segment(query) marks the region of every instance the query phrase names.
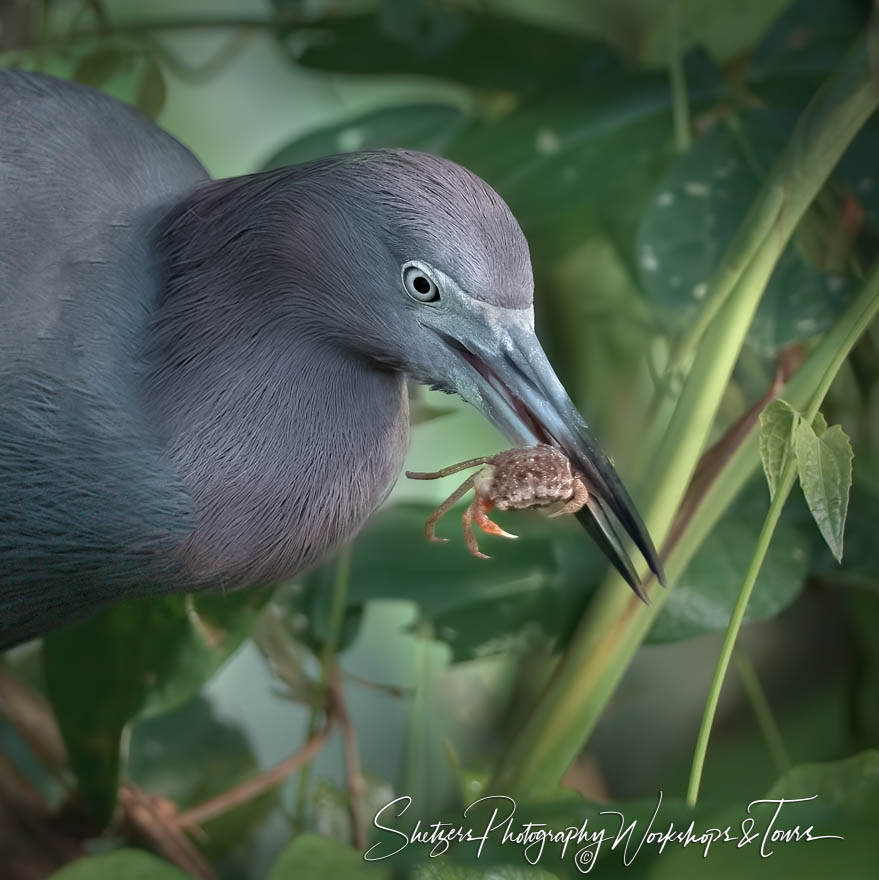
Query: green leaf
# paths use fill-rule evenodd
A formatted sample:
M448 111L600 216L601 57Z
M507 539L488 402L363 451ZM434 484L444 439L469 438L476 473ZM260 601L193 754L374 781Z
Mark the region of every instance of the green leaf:
M134 101L135 105L149 117L155 119L161 113L166 101L166 87L164 75L161 68L155 58L149 57L143 71L140 76Z
M391 869L381 864L365 862L361 853L352 847L341 844L336 840L314 834L307 833L298 836L280 855L269 872L268 880L324 880L328 878L341 878L358 880L392 880Z
M678 581L659 614L648 636L650 642L675 641L726 628L768 507L768 502L760 480L754 480L708 536ZM760 589L755 591L747 609L746 620L760 620L770 618L789 606L801 591L813 554L813 528L805 528L793 511L784 515L777 528L763 565Z
M300 163L323 156L356 150L395 147L442 153L461 128L470 122L470 117L458 108L439 104L418 104L381 108L324 128L296 140L271 157L264 166L269 169Z
M810 510L832 553L838 561L842 560L844 531L850 489L852 481L852 462L853 454L849 438L838 424L827 429L819 436L813 427L800 420L795 429L795 447L800 482Z
M653 191L637 232L638 269L642 287L657 316L670 331L677 331L696 318L712 275L757 194L769 167L783 147L789 128L786 114L774 108L746 111L726 124L719 124L695 142L690 150L676 158ZM747 336L750 344L763 353L770 355L798 340L810 338L826 330L847 301L851 285L841 272L823 273L807 259L799 240L786 247L771 277Z
M698 880L706 876L705 865L710 862L710 876L719 880L796 878L800 880L823 880L828 877L843 877L847 880L873 880L879 870L879 840L875 832L875 817L879 808L879 752L870 751L839 761L793 767L762 798L769 802L749 804L751 797L718 813L696 816L696 829L729 828L740 840L727 844L719 841L713 844L706 858L699 847L670 846L655 862L649 874L650 880ZM749 832L756 835L747 845L741 843L744 821L749 818L754 822ZM837 835L843 838L806 839L806 828L815 837Z
M769 487L770 499L774 499L776 489L788 454L792 447L794 421L800 416L787 402L781 399L774 399L763 411L759 417L760 430L759 437L759 447L762 464Z
M543 98L529 101L502 117L469 127L449 146L447 155L484 177L505 199L528 235L565 236L572 247L582 245L584 226L592 222L604 230L628 259L633 260L635 232L651 189L667 167L672 151L671 96L666 75L650 74L629 76L609 74L577 89L563 88ZM694 53L687 57L687 69L694 85L688 97L697 108L725 93L725 86L715 67L704 54Z
M162 712L190 697L213 674L250 631L268 594L264 591L247 591L239 593L191 598L169 597L118 603L75 626L51 634L43 640L44 669L48 693L85 800L99 822L109 821L115 802L119 771L119 742L124 727L135 715Z
M102 46L84 55L78 63L73 73L72 78L77 81L96 88L101 88L115 75L123 70L131 58L130 54L115 46Z
M362 74L412 74L442 77L481 88L504 89L533 92L551 86L585 86L604 71L619 67L618 59L605 45L571 34L548 29L533 21L527 23L485 12L442 4L405 0L394 5L393 11L385 4L382 14L326 18L319 22L319 39L295 55L298 64L319 69Z
M115 851L84 857L73 862L51 875L50 880L191 880L190 875L149 853L133 849L121 849Z
M849 816L873 820L879 812L879 750L869 750L840 761L800 765L790 769L772 788L766 797L790 799L817 796L823 808L834 807Z

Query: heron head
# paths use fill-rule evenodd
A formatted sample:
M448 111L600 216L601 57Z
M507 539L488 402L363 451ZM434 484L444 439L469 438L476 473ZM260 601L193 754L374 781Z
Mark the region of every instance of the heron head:
M550 444L564 451L587 485L591 497L580 517L608 557L640 596L640 580L624 544L629 537L662 582L662 570L655 548L630 496L554 372L534 332L533 279L527 240L505 202L486 182L455 163L431 155L405 151L361 153L347 168L355 170L348 205L361 252L359 259L370 282L364 286L358 325L348 327L348 343L389 367L403 370L424 384L456 394L480 410L514 445Z

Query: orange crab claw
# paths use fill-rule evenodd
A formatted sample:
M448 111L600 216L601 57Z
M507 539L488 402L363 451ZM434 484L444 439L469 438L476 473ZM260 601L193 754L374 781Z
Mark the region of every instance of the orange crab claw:
M476 523L484 532L506 538L515 540L518 536L504 530L494 522L487 517L486 513L494 507L492 501L487 498L477 498L474 502L474 518Z

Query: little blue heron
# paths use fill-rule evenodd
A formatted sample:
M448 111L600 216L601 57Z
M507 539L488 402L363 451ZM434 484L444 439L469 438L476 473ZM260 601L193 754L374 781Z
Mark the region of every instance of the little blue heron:
M463 397L517 445L553 444L569 458L590 493L578 516L637 593L642 586L623 542L627 535L662 581L657 553L632 501L549 365L534 332L532 272L527 241L506 204L484 181L450 160L408 150L375 150L328 157L294 167L213 181L192 153L137 111L91 88L33 73L0 70L0 647L8 647L119 598L271 583L303 569L353 537L386 497L401 469L408 442L407 377Z

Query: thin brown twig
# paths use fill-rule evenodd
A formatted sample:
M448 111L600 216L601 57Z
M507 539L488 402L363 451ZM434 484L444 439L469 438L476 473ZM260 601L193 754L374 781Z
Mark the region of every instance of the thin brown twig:
M254 798L277 786L299 768L309 763L324 747L328 740L336 719L336 714L331 709L327 714L324 726L296 752L272 768L208 800L177 815L176 820L177 825L182 828L193 829L206 821Z
M199 880L214 880L213 871L179 825L175 806L172 801L150 793L130 783L126 783L119 789L119 801L124 813L123 821L138 838L151 845L166 859Z
M365 677L349 671L343 671L344 679L362 688L379 692L395 698L409 698L413 696L415 688L382 682L377 682Z
M366 822L364 806L364 795L366 791L366 785L361 766L356 732L349 714L342 681L342 675L339 665L335 664L330 674L329 687L332 703L342 729L352 828L353 843L358 850L364 850L366 845Z

